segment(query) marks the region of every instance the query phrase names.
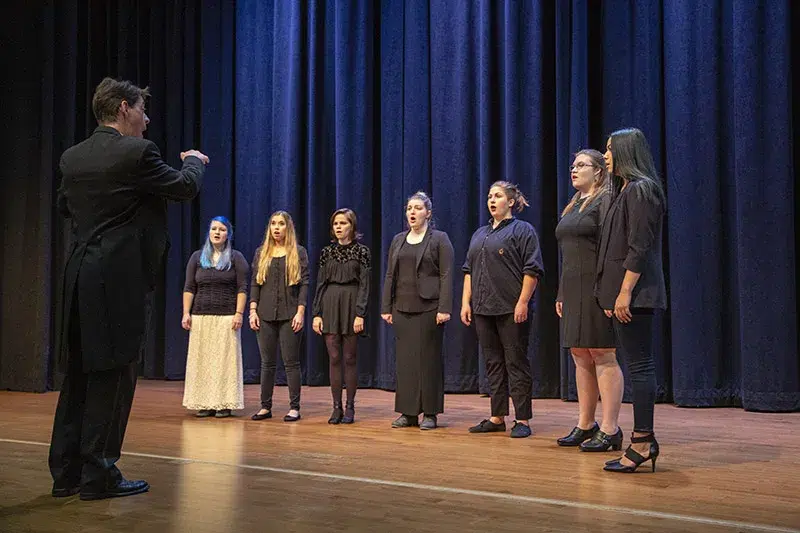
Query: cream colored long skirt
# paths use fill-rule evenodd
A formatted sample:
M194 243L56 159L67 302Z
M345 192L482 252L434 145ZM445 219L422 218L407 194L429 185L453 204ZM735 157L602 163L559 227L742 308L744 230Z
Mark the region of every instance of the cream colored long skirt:
M193 315L189 339L183 406L193 410L212 409L216 410L244 408L243 390L243 371L241 341L241 330L232 330L234 316Z

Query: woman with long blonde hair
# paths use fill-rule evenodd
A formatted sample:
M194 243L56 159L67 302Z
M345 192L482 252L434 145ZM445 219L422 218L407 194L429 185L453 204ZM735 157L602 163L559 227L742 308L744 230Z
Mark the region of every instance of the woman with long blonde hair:
M287 423L299 420L301 380L300 361L300 332L303 328L308 288L308 256L305 248L298 244L292 217L286 211L277 211L271 215L261 246L255 251L252 269L249 322L251 329L257 332L257 339L261 356L261 409L251 417L254 421L272 418L272 398L275 378L277 351L279 345L286 373L290 400L290 410L284 418Z

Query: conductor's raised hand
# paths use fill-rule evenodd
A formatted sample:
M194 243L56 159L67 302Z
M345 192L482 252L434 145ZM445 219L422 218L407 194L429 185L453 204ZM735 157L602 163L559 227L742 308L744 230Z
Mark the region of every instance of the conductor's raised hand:
M192 149L184 152L181 152L180 156L182 161L187 157L192 156L196 157L201 160L204 164L208 164L211 160L206 155L201 152L197 150Z

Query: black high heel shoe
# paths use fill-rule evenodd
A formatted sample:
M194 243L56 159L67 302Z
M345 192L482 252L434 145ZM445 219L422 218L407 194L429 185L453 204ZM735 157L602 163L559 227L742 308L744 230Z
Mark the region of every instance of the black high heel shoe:
M557 439L557 444L560 446L578 446L585 441L591 438L600 429L596 421L591 428L586 430L582 429L577 426L566 436Z
M581 443L579 447L580 451L587 452L604 452L610 449L617 451L621 449L623 438L623 433L620 427L613 435L607 434L599 429L588 442Z
M647 458L644 457L629 446L623 456L635 464L631 466L621 464L621 458L606 463L604 470L613 472L632 473L636 471L639 466L648 461L652 461L652 472L655 472L656 466L656 460L659 454L659 446L653 433L642 437L637 437L631 436L631 444L650 442L649 450L650 454Z
M343 414L342 408L340 403L338 404L334 404L333 410L331 415L328 421L328 424L332 424L334 425L338 424L342 422Z

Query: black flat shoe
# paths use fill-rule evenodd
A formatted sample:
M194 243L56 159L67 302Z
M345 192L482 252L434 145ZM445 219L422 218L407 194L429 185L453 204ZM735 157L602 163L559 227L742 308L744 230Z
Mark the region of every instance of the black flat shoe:
M205 409L203 410L199 410L196 414L195 416L199 418L211 417L215 415L217 411L209 409Z
M585 441L592 438L595 432L599 431L599 426L596 421L591 428L586 430L582 429L577 426L573 428L571 432L567 436L557 439L557 444L560 446L578 446Z
M150 487L148 483L143 480L133 481L127 480L123 478L117 482L112 486L100 491L85 489L81 490L80 495L80 499L84 501L98 500L103 499L129 496L143 493L148 491Z
M328 424L336 425L342 422L343 414L342 410L341 405L334 405L332 413L328 421Z
M432 430L438 427L436 415L424 415L422 421L419 426L421 430Z
M272 414L271 410L263 414L259 414L257 413L251 416L252 421L253 420L259 420L270 419L272 418Z
M80 492L80 484L75 484L77 485L66 487L58 486L54 485L51 492L52 497L61 498L65 497L69 497L76 494Z
M301 414L300 416L299 412L297 416L292 416L288 414L284 416L283 421L286 422L295 422L301 419Z
M510 438L525 438L531 436L532 431L528 425L515 421L510 434Z
M478 433L501 432L505 432L506 428L505 421L498 424L493 423L490 419L485 419L478 424L474 426L469 428L469 433Z
M419 427L418 417L402 414L396 419L392 423L391 428Z
M616 451L621 450L623 439L623 433L620 427L614 435L609 435L600 430L595 433L589 441L581 443L579 447L580 451L587 452L604 452L610 449Z
M230 417L231 415L231 410L229 409L221 409L223 410L218 410L215 415L216 418L223 418Z
M633 473L644 463L648 461L652 461L652 472L655 472L656 466L656 460L660 452L658 443L652 433L643 437L631 437L631 444L636 443L650 443L649 452L649 456L645 458L640 454L629 446L625 452L624 457L634 463L634 465L625 465L621 463L621 458L607 462L603 469L607 471L623 473Z

